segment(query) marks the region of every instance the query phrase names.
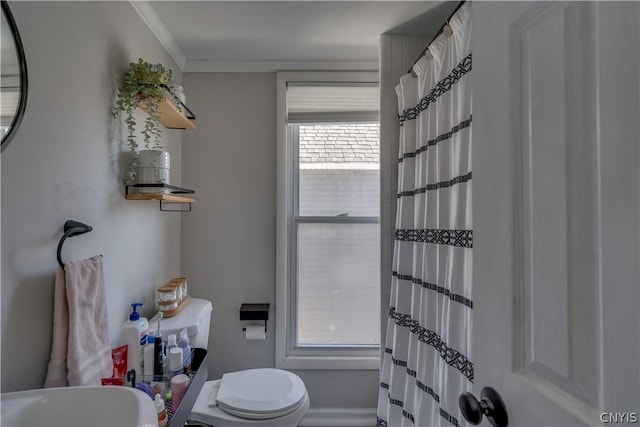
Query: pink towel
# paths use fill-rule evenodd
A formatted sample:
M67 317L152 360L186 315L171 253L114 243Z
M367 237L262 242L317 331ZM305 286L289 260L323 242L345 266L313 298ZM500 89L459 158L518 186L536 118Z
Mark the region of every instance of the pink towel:
M100 385L100 379L111 377L113 368L109 340L106 300L101 256L96 256L86 260L66 263L64 274L60 268L56 274L54 305L53 342L51 357L45 382L45 387L88 385Z
M54 293L53 339L51 354L44 387L60 387L68 385L67 374L67 363L66 359L67 355L69 315L66 294L65 275L62 268L57 268L56 275Z

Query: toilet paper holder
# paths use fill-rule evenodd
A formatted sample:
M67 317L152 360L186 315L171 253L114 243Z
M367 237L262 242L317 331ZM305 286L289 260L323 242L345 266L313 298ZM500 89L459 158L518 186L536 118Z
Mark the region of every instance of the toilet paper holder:
M264 321L265 333L267 332L267 324L269 309L269 303L247 303L241 305L240 310L240 321ZM246 328L243 328L243 331L246 331Z

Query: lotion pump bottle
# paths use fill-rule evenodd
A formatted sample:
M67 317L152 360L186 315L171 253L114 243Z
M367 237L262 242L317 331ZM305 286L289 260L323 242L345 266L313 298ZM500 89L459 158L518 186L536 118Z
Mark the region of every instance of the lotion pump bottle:
M143 374L144 348L146 344L149 331L149 325L147 319L140 316L136 308L144 305L141 303L131 303L132 311L127 321L123 325L121 333L121 345L128 345L127 370L134 369L138 378L141 378Z

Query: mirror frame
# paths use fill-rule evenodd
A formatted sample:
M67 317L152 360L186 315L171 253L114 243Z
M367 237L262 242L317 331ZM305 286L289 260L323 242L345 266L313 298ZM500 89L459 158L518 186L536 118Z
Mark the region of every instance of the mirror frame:
M13 37L19 64L20 72L20 97L19 104L9 129L0 142L0 152L4 151L9 144L13 136L20 125L25 112L28 92L28 83L26 59L24 52L22 41L20 36L13 16L6 0L1 0L1 9L6 19Z

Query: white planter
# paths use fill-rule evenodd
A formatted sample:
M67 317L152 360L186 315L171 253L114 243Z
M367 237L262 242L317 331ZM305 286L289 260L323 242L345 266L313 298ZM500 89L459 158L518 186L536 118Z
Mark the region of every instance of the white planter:
M174 83L173 86L173 92L178 99L184 104L186 104L186 96L184 92L183 86L179 83Z
M141 150L138 154L138 167L154 167L165 168L170 169L170 157L168 151L154 150Z
M138 154L137 184L170 184L170 162L169 153L165 151L155 150L141 150ZM157 193L168 192L168 190L158 187L144 188L139 188L140 193Z

